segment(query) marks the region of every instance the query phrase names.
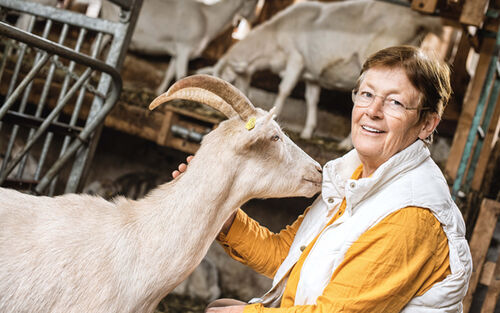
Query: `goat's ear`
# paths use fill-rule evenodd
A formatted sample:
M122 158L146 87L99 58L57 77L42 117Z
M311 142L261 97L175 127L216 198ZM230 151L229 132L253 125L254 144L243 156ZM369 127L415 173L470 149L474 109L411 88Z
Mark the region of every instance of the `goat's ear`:
M270 111L269 111L265 117L266 121L266 123L268 123L276 117L275 110L276 112L276 107L272 107Z
M268 142L270 138L270 127L269 127L274 116L274 110L271 110L269 113L263 116L256 120L250 120L246 125L248 131L248 135L244 143L244 148L248 149L257 144L262 143ZM248 129L248 125L252 125L251 129Z

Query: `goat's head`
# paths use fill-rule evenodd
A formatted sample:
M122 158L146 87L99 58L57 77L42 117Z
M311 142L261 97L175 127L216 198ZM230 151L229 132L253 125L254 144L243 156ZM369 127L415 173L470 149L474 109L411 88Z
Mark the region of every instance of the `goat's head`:
M174 99L182 99L194 101L206 104L224 113L229 119L223 122L213 131L205 136L194 160L203 158L217 162L227 162L227 175L235 175L234 184L249 191L249 196L261 198L303 196L311 197L320 190L322 177L320 165L309 156L287 137L273 118L273 109L269 112L253 106L249 100L237 89L232 85L221 79L206 75L194 75L180 80L171 86L169 90L155 99L150 105L150 109Z

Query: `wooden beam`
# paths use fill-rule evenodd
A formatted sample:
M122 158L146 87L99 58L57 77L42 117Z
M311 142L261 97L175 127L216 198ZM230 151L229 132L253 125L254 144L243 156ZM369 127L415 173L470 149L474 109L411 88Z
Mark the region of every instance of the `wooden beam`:
M127 104L122 102L118 102L104 121L104 125L131 135L155 142L160 132L164 116L164 113L160 110L150 111L146 108Z
M436 9L438 1L436 0L413 0L411 3L411 8L414 10L419 11L425 13L434 13Z
M482 271L480 275L479 283L486 286L490 286L494 280L496 267L496 263L491 261L485 261L484 265L483 266Z
M478 218L469 244L472 256L473 266L473 272L470 279L468 290L463 302L464 308L464 313L468 313L473 299L473 296L480 278L488 249L495 229L500 211L500 202L499 202L484 198L481 204Z
M480 154L471 185L472 189L477 191L481 190L483 182L484 175L489 161L490 161L490 156L493 149L492 143L494 138L499 134L496 134L498 121L500 116L500 96L496 102L495 106L496 106L488 129L485 136Z
M490 60L494 51L495 43L495 38L484 38L484 41L481 47L479 60L475 72L474 77L465 96L464 102L453 141L445 168L445 174L448 180L453 180L456 178L458 169L462 156L472 122L485 80Z
M451 65L452 72L451 77L451 83L453 90L452 101L445 110L445 116L450 111L459 113L462 107L467 88L470 82L471 77L467 70L467 60L471 50L471 45L466 31L462 30L456 30L456 35L460 38L456 44L456 49L456 53L452 56Z
M485 19L485 14L488 7L489 1L487 0L466 0L461 13L460 20L462 24L470 25L478 27L482 27L483 23Z
M493 275L488 285L488 290L482 305L481 313L494 313L497 301L500 291L500 257L498 257L495 266L495 270Z

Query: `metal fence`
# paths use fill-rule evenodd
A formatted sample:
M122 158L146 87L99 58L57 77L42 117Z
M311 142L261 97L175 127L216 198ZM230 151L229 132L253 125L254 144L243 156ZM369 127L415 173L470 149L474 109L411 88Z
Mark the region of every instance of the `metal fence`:
M50 195L80 191L97 145L103 121L116 102L121 91L122 83L119 73L143 0L112 0L121 7L120 16L114 21L92 18L80 13L56 8L22 0L0 0L0 185L38 194Z

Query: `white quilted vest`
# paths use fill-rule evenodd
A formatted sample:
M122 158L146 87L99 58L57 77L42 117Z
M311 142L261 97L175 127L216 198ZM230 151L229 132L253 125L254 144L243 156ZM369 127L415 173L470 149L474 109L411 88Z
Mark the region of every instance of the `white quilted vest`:
M462 312L462 300L466 293L472 269L472 261L469 248L465 238L465 226L461 213L451 198L447 184L440 170L430 157L430 152L421 140L419 140L380 166L371 177L358 180L350 180L351 174L361 164L355 149L340 158L329 162L324 166L322 193L315 201L302 223L291 246L289 254L276 273L272 288L261 298L251 299L251 303L260 302L269 307L279 306L289 272L301 255L301 248L311 242L336 212L343 198L346 197L346 211L340 218L322 232L303 265L295 299L295 305L315 304L317 297L321 295L337 266L341 263L348 248L366 231L390 214L404 207L413 206L428 208L441 223L449 244L451 273L442 281L434 285L422 295L412 299L402 311L406 313L415 312Z

